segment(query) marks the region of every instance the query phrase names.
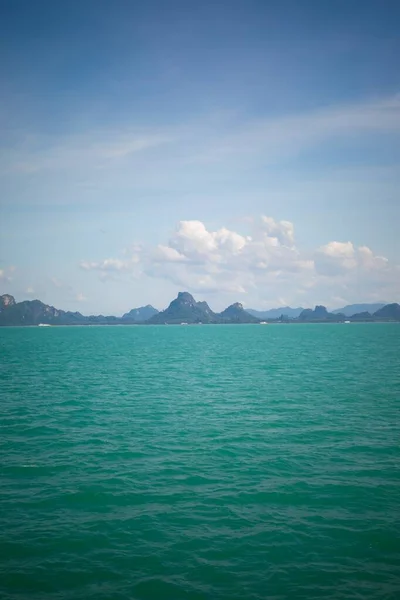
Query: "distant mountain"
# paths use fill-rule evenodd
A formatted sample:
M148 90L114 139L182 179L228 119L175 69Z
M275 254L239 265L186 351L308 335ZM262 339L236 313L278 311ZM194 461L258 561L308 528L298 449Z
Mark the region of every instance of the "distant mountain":
M0 325L36 325L40 323L53 324L73 324L82 322L86 319L79 313L75 313L58 310L51 306L45 304L38 300L26 301L16 303L14 297L7 295L0 297L0 305L2 308L0 314Z
M212 311L206 301L200 301L198 302L197 303L197 307L204 311L207 316L212 320L215 318L216 315L217 314Z
M168 308L160 312L149 319L148 324L154 324L205 323L217 322L217 316L210 308L206 302L196 302L192 295L187 292L179 292L177 298L172 301L168 307Z
M375 303L367 304L355 304L347 305L342 308L333 310L332 313L336 314L340 313L346 316L351 316L362 313L367 312L371 315L386 305L383 303Z
M316 306L314 310L308 309L304 310L300 315L298 319L299 322L322 322L326 321L335 322L340 322L346 319L353 321L359 321L363 322L385 320L400 321L400 305L395 303L395 304L384 305L384 306L372 314L368 311L363 311L350 316L343 313L329 313L324 306Z
M298 318L298 321L303 322L313 322L336 321L340 320L346 316L342 314L334 314L327 311L326 307L321 305L316 305L314 310L310 309L306 309L302 311Z
M140 323L147 324L214 323L259 323L259 318L246 311L240 303L234 303L220 313L214 313L205 301L196 302L192 295L187 292L180 292L177 297L170 304L166 310L159 312L153 307L149 305L132 310L119 318L112 316L95 315L85 316L78 312L63 311L37 300L22 301L17 303L12 295L6 294L0 296L0 326L13 326L46 324L53 325L102 325L131 324ZM395 303L383 306L372 314L366 310L349 317L343 313L329 313L324 306L318 305L314 309L306 309L302 311L297 319L289 318L291 322L305 323L310 322L341 322L348 318L352 321L400 321L400 305ZM153 315L146 320L148 314Z
M376 319L383 319L400 321L400 305L397 303L392 303L385 306L376 311L372 316Z
M245 323L258 322L258 320L246 312L240 304L235 304L229 307L221 314L217 314L212 311L206 302L198 302L187 292L180 292L176 299L172 301L166 310L159 312L153 307L149 305L132 310L119 318L112 316L85 316L78 312L63 311L37 300L24 301L16 303L14 298L7 294L0 297L0 325L37 325L41 324L58 325L79 325L147 323L151 324L164 323L173 324L178 323Z
M123 315L122 319L126 321L130 321L140 323L144 322L148 320L159 312L157 309L150 305L146 305L146 306L135 308L131 310Z
M209 323L257 323L258 319L246 312L241 304L237 303L230 306L221 313L214 313L205 301L197 302L189 292L180 292L175 300L171 302L167 309L153 316L148 322L150 324Z
M259 319L252 315L247 311L245 311L242 304L238 303L234 303L218 314L219 319L221 322L238 323L258 323Z
M293 319L298 318L301 313L304 309L302 307L296 308L292 308L287 306L283 307L271 309L265 311L261 311L253 309L246 309L246 313L247 312L257 318L262 320L275 319L279 319L283 315L289 319Z
M16 303L14 298L7 294L0 297L0 325L18 326L23 325L37 325L40 323L54 325L79 325L102 324L116 324L121 320L112 316L104 317L103 315L87 317L78 312L65 311L57 309L38 300L24 301Z
M373 316L367 311L362 311L364 312L354 314L349 317L346 314L345 317L350 319L352 321L360 321L364 322L373 320Z
M8 294L3 294L5 295L0 296L0 312L4 309L9 308L15 305L16 304L15 299L14 297Z
M246 309L248 313L262 320L279 319L282 315L288 319L298 319L304 310L310 311L313 309L293 308L286 306L263 311L252 309ZM335 309L330 314L339 315L343 315L347 317L368 312L371 315L386 305L383 303L372 303L368 304L364 303L365 304L357 304L347 305L342 308ZM304 317L300 320L304 320Z

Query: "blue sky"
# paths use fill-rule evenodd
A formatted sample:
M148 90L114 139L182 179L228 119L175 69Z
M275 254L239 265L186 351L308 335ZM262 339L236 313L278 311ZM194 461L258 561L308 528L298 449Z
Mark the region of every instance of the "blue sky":
M0 281L0 293L13 293L17 300L39 298L58 307L90 313L119 313L148 302L162 309L179 290L187 290L219 309L236 300L260 309L285 304L309 306L319 302L331 307L357 301L400 301L399 235L400 211L400 72L398 68L400 4L396 1L268 1L192 2L76 1L64 2L0 1L1 52Z

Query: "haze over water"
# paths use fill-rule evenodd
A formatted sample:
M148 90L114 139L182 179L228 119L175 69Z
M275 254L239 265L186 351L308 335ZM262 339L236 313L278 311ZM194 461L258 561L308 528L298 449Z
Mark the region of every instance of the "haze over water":
M0 527L0 595L2 599L114 600L253 600L297 598L374 599L394 600L400 597L400 413L399 324L362 324L358 325L309 325L154 327L11 328L0 331L1 460Z

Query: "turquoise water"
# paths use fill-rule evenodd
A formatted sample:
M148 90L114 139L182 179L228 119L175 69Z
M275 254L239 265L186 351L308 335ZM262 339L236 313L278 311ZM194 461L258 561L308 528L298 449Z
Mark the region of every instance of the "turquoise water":
M0 330L1 460L0 519L0 598L4 599L245 600L321 598L350 599L399 599L400 589L400 326L395 324L326 325L44 328L4 328Z

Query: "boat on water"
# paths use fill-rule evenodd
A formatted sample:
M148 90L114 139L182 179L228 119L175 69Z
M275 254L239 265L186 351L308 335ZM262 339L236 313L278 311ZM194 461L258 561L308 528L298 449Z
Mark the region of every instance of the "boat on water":
M348 324L352 321L347 320L343 322L346 324Z
M267 325L268 323L264 321L262 321L258 324L263 325Z
M39 323L38 326L41 327L49 327L52 325L45 323Z

